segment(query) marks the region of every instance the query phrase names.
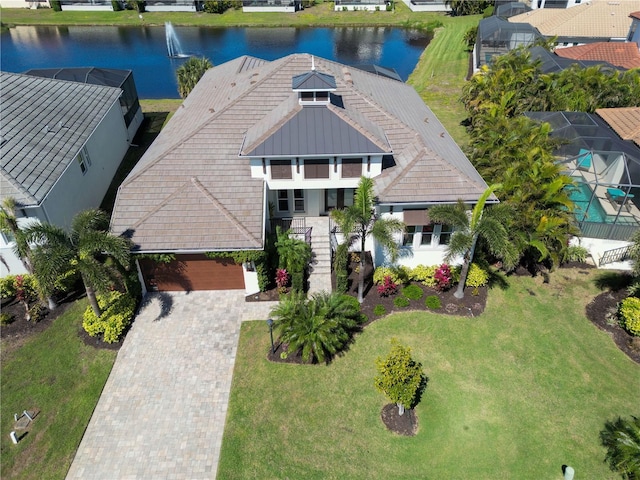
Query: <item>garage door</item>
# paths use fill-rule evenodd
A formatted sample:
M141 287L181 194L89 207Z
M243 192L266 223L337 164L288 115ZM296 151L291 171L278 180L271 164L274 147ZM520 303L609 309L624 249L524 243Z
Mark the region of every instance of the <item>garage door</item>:
M244 289L244 279L242 266L229 259L224 258L216 259L207 258L204 254L194 254L190 255L177 255L175 260L168 263L162 263L146 258L140 260L140 265L146 285L148 291L179 291L212 290Z

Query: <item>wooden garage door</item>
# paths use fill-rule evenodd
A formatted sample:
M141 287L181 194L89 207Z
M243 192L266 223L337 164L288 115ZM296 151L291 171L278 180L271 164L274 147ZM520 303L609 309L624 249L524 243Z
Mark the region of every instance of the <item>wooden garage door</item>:
M146 286L148 291L179 291L212 290L245 289L242 265L237 264L231 259L209 259L203 254L192 254L190 255L177 255L175 260L169 263L159 263L147 258L141 259L140 264Z

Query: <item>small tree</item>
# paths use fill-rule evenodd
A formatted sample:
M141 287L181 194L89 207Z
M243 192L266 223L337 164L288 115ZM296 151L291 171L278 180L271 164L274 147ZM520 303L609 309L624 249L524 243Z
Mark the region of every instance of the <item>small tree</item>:
M309 245L305 241L292 237L290 231L283 232L278 226L276 230L277 239L275 244L279 258L279 269L285 269L291 276L292 290L304 291L304 273L311 259L312 253Z
M604 430L600 432L600 438L603 444L607 449L605 460L613 471L620 473L625 480L635 480L640 479L640 418L632 416L631 419L623 419L619 417L616 421L606 422Z
M399 415L403 415L405 408L411 408L415 401L422 384L424 376L422 370L422 364L416 361L411 358L411 349L400 344L395 338L390 341L392 346L390 352L386 358L379 357L376 362L378 373L374 380L374 384L379 391L386 394L391 401L397 404L399 411Z

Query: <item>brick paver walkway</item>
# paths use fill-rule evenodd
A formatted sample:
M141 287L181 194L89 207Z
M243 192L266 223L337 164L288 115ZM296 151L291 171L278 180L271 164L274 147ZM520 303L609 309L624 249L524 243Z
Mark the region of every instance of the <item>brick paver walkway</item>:
M165 479L215 479L222 440L241 320L265 320L274 303L245 302L242 290L218 292L156 293L149 295L123 345L66 478L88 480Z

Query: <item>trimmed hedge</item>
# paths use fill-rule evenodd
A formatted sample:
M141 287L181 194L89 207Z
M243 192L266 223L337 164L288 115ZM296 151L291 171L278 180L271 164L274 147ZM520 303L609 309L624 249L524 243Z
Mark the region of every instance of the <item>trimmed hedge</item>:
M136 303L134 298L120 292L115 291L105 295L97 295L98 304L102 310L102 315L98 318L93 311L92 306L87 307L83 316L83 327L90 336L97 336L103 333L103 341L107 343L114 343L120 340L122 335L133 319Z

